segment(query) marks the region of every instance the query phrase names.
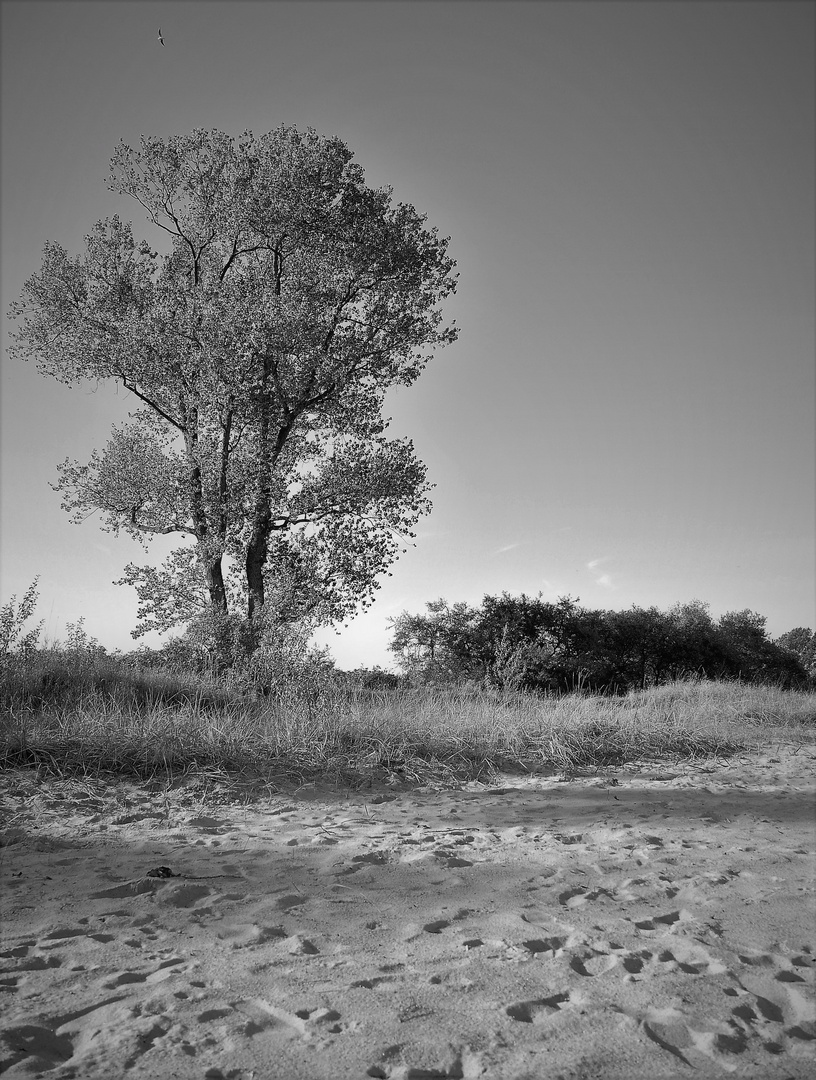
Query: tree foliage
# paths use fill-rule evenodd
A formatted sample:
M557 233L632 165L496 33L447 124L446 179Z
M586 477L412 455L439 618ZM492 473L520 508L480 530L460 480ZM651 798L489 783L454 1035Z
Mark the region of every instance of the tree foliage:
M816 682L816 633L809 628L797 627L779 637L776 641L777 645L795 656L813 681Z
M12 595L9 601L0 608L0 660L7 658L15 651L25 657L37 649L44 622L42 621L36 626L23 633L25 624L35 612L39 598L38 584L39 578L35 578L18 604L16 595Z
M712 678L739 678L754 682L772 682L787 686L804 685L809 671L792 647L768 639L764 617L751 611L729 612L715 623L706 604L696 600L663 611L636 607L621 612L584 609L570 596L551 604L538 597L502 595L484 597L480 608L438 600L428 604L425 616L404 612L390 622L393 630L390 647L402 671L414 681L475 681L507 690L566 691L581 688L619 692L693 675ZM807 648L812 638L795 631L790 643Z
M443 325L440 303L455 290L454 266L444 240L411 205L393 203L391 189L371 189L343 141L282 126L261 138L245 132L237 141L218 131L197 130L187 137L143 138L136 149L121 143L112 158L109 187L137 202L167 239L168 252L161 255L117 216L96 223L77 257L56 243L46 244L41 270L28 280L11 314L19 323L14 351L24 359L35 359L42 373L72 386L82 380L114 381L131 393L139 407L87 464L64 461L57 486L74 521L98 511L104 527L146 542L158 534L175 534L182 542L162 567L129 565L122 580L136 586L140 603L140 632L181 624L207 609L224 614L243 603L251 620L269 603L279 618L340 619L367 601L418 518L429 509L427 475L409 439L387 439L381 405L388 388L416 380L434 347L453 341L457 330Z

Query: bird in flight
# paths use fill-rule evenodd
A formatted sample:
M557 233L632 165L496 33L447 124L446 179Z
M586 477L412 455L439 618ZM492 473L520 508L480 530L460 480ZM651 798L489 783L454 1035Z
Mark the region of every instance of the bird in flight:
M158 40L160 44L164 47L166 47L165 44L161 31L161 28L159 28L158 33Z

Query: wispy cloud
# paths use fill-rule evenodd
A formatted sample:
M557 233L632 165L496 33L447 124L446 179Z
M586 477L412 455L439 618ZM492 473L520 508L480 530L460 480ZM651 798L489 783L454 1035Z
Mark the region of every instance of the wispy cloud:
M604 563L609 561L609 557L601 557L590 560L586 565L587 569L593 571L599 566Z
M502 554L512 550L520 546L520 542L516 542L500 547L494 554Z

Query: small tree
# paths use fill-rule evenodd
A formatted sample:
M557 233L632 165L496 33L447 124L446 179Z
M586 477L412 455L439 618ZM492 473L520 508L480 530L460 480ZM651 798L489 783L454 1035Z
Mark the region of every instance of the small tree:
M37 649L44 622L42 620L37 626L23 634L24 625L34 613L39 599L37 585L40 577L36 577L28 588L19 604L15 607L17 598L15 594L0 610L0 659L6 659L15 651L26 658Z
M86 671L93 668L97 662L104 659L107 655L107 650L99 641L85 630L85 618L80 618L74 623L66 622L66 634L65 641L58 644L59 651L70 664L73 671Z
M524 640L513 643L509 625L506 624L495 652L495 657L485 676L485 685L494 686L503 691L513 693L526 688L526 683L529 677L529 667L532 647L529 641Z
M673 662L670 650L670 643L672 639L672 619L654 607L645 610L634 605L631 609L619 612L606 612L604 619L604 639L610 671L610 682L621 689L640 688L660 684L664 678L664 673Z
M464 603L449 604L442 598L426 603L427 615L413 615L405 611L388 621L393 634L388 649L395 654L396 662L403 673L415 682L456 681L467 679L474 673L473 652L473 624L477 613Z
M687 602L674 604L667 613L668 620L666 646L667 663L666 674L673 680L695 675L713 678L729 673L729 662L721 637L710 613L710 604L695 599Z
M798 627L782 635L776 640L775 644L796 657L811 680L816 680L816 633L809 628Z
M443 327L439 303L455 290L454 266L443 240L410 205L393 204L390 189L371 190L343 141L283 126L258 139L247 131L237 142L220 132L199 130L183 137L143 138L138 149L120 144L111 163L110 189L135 200L170 243L162 257L117 217L99 222L86 238L85 253L73 258L57 243L46 244L42 269L28 280L11 315L19 321L14 352L38 363L42 373L72 385L84 379L114 381L131 393L140 406L87 465L64 461L58 486L75 521L100 511L105 527L146 542L158 534L177 534L184 542L161 567L128 565L123 579L139 592L139 633L185 623L207 609L221 616L243 604L251 624L269 604L276 619L335 621L367 603L419 516L429 509L427 476L408 439L386 439L382 405L387 389L416 380L434 347L455 340L456 329Z
M766 630L766 617L746 609L741 611L725 613L719 621L719 630L733 673L748 681L772 683L787 686L804 684L807 678L807 672L799 657L769 639Z

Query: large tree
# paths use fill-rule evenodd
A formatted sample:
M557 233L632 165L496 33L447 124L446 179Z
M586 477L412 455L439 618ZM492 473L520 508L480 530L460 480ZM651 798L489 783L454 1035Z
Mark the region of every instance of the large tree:
M23 359L36 359L42 373L71 385L83 380L113 380L132 394L140 406L87 465L65 461L60 470L64 505L77 519L99 510L108 529L124 529L139 540L173 532L186 540L160 568L128 566L125 579L136 586L140 599L140 631L186 622L204 608L223 615L241 599L250 621L275 609L337 620L367 601L428 502L425 470L408 439L386 439L382 405L387 389L416 380L433 348L455 340L456 328L444 326L439 304L455 290L454 265L443 239L411 205L393 203L391 189L371 189L343 141L283 126L257 139L248 131L236 141L219 131L196 130L189 136L141 139L138 149L120 143L112 159L109 188L135 200L168 241L161 255L117 216L97 223L76 258L55 243L46 244L42 268L28 280L11 315L18 320L15 350Z

